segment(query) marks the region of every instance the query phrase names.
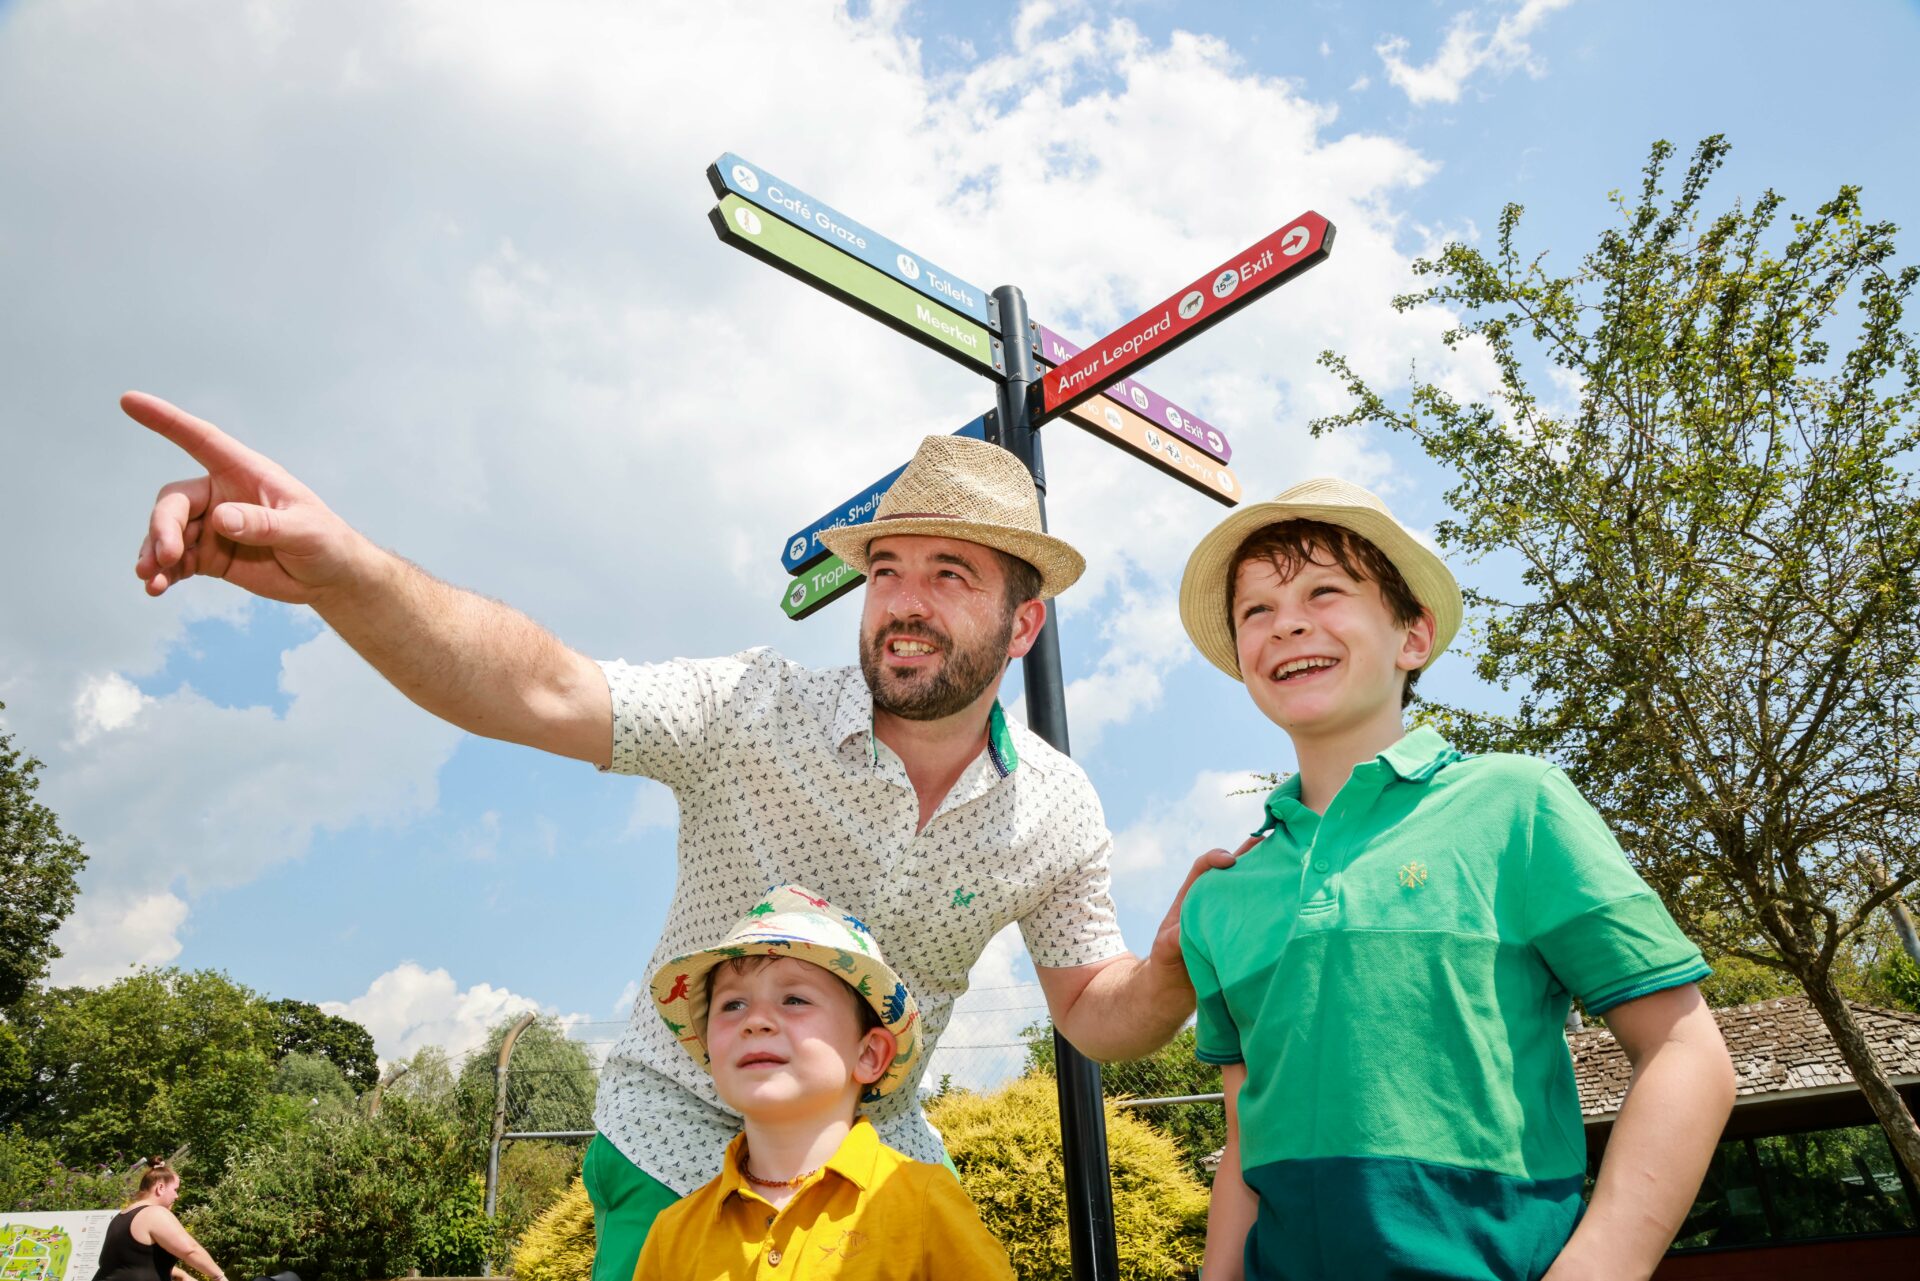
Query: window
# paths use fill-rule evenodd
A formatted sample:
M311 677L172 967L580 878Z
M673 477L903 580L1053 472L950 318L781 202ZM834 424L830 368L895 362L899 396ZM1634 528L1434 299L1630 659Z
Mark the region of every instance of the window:
M1719 1144L1694 1206L1674 1243L1674 1250L1722 1247L1916 1230L1915 1202L1901 1175L1886 1136L1877 1125L1725 1141Z

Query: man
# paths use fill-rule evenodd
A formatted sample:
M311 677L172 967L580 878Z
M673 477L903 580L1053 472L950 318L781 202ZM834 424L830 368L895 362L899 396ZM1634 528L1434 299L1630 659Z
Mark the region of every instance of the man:
M1194 1007L1178 944L1179 895L1144 959L1124 950L1108 891L1109 839L1097 798L1079 767L1003 716L995 695L1006 667L1036 643L1049 600L1079 577L1085 562L1067 543L1043 533L1032 479L1006 450L960 437L929 437L879 507L874 522L825 534L826 545L867 577L857 668L811 672L763 648L724 659L635 666L594 663L509 607L447 585L365 539L285 471L208 424L152 397L130 392L124 411L186 451L208 474L161 489L136 569L152 596L195 574L217 577L269 599L308 605L400 691L430 712L466 730L667 782L680 800L679 867L673 901L649 970L722 934L773 884L803 883L845 908L876 937L920 1002L928 1059L984 946L1007 922L1020 921L1053 1021L1079 1050L1101 1060L1139 1057L1169 1040ZM596 1281L628 1281L655 1213L712 1178L737 1122L652 1011L640 1007L604 1070L585 1173L597 1209ZM944 1154L909 1087L876 1103L869 1114L884 1141L914 1159L940 1161ZM1197 860L1186 882L1231 857L1213 850Z

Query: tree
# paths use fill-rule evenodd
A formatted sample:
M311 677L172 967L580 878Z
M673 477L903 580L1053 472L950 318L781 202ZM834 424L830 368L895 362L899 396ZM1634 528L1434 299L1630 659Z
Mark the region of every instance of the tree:
M271 1018L256 995L217 972L165 969L136 973L103 988L66 988L32 991L10 1015L27 1055L26 1081L0 1100L0 1124L15 1124L31 1136L52 1142L70 1164L121 1163L188 1144L193 1196L205 1192L231 1155L275 1130L269 1119L284 1116L269 1105L273 1072Z
M63 832L53 811L34 800L41 762L14 747L11 736L0 733L0 1009L15 1004L61 954L51 938L74 907L77 875L87 860L80 842Z
M311 1125L286 1133L236 1159L205 1204L187 1215L187 1226L222 1264L237 1275L267 1275L291 1269L307 1281L350 1281L406 1275L429 1249L456 1250L463 1238L454 1230L471 1172L457 1132L450 1120L391 1097L375 1119L350 1110L319 1117Z
M587 1047L566 1037L564 1026L554 1016L542 1016L529 1025L515 1041L508 1073L506 1129L510 1131L592 1130L597 1071ZM490 1134L495 1095L495 1076L500 1046L518 1016L493 1027L484 1046L468 1056L458 1072L455 1090L463 1126L470 1139L484 1152Z
M1920 1130L1872 1056L1834 980L1846 942L1919 877L1920 517L1909 468L1919 441L1920 355L1902 320L1920 270L1893 265L1895 227L1865 218L1856 186L1782 227L1778 194L1708 217L1701 199L1728 146L1717 136L1700 144L1672 201L1660 186L1671 146L1655 146L1637 199L1614 195L1621 219L1571 275L1555 276L1519 247L1520 207L1503 211L1494 257L1458 243L1414 267L1432 286L1394 301L1399 310L1440 303L1461 314L1445 343L1490 352L1499 380L1490 403L1463 403L1437 382L1416 381L1408 408L1393 408L1333 352L1321 357L1355 396L1350 411L1314 423L1315 431L1371 423L1409 434L1460 480L1446 495L1457 516L1436 526L1440 542L1472 559L1494 556L1520 569L1513 600L1478 591L1478 674L1518 693L1517 711L1498 716L1440 707L1433 715L1467 750L1512 749L1546 756L1565 766L1681 921L1707 947L1790 973L1810 998L1906 1167L1920 1177Z
M274 1022L274 1043L276 1059L295 1053L314 1056L327 1060L338 1067L355 1094L372 1088L379 1078L379 1065L371 1034L357 1022L325 1012L311 1003L290 999L278 999L266 1003Z

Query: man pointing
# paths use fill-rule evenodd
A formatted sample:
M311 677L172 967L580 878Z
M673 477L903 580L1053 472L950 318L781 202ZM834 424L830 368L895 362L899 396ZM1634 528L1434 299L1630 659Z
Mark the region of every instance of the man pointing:
M220 578L259 596L308 606L414 703L463 729L665 782L679 798L678 877L664 927L647 970L723 935L770 885L803 883L859 917L917 998L930 1052L985 945L1009 922L1019 921L1054 1022L1073 1045L1098 1060L1138 1057L1168 1041L1194 1007L1177 942L1180 893L1144 959L1125 951L1109 893L1109 836L1095 792L1078 766L1002 714L996 693L1007 666L1036 643L1051 599L1081 575L1083 557L1041 529L1037 496L1024 466L998 446L955 436L928 437L868 523L824 533L821 541L867 578L856 667L811 671L761 647L726 658L636 665L589 660L510 607L446 584L364 538L282 468L203 421L151 396L124 396L125 412L187 452L207 473L160 490L136 569L153 596L194 574ZM585 1172L599 1231L594 1281L628 1281L654 1214L712 1177L739 1119L721 1107L710 1084L643 1001L604 1069ZM869 1110L882 1139L913 1159L940 1161L944 1152L921 1114L913 1082ZM1231 856L1214 850L1197 860L1186 882Z

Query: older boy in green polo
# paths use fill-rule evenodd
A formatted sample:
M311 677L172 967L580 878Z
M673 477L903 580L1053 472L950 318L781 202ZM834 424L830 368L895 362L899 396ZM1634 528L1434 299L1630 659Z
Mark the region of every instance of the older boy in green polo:
M1647 1278L1688 1210L1732 1102L1733 1073L1717 1029L1694 984L1709 970L1562 772L1525 756L1464 756L1430 728L1407 733L1402 718L1414 679L1454 638L1463 609L1452 573L1368 492L1336 480L1312 480L1230 516L1191 555L1181 590L1182 622L1205 657L1246 687L1256 707L1291 737L1300 769L1269 796L1259 845L1194 883L1182 913L1183 952L1198 995L1197 1053L1223 1068L1230 1131L1211 1206L1203 1281L1416 1278L1504 1281ZM1635 1068L1589 1207L1581 1208L1585 1147L1564 1023L1573 997L1606 1018Z

